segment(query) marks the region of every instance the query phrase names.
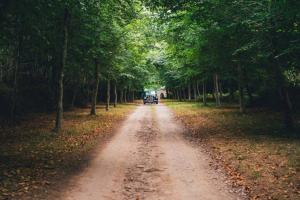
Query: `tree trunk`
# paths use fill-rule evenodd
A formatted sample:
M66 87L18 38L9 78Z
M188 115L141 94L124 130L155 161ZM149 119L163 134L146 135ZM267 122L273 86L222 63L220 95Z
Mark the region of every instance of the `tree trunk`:
M231 87L230 85L229 90L230 96L229 94L230 98L230 102L234 102L234 90L232 86Z
M253 98L252 91L249 85L247 84L246 83L246 88L249 99L249 105L252 106L253 102Z
M189 83L188 86L188 100L191 101L191 95L192 97L191 92L191 83Z
M3 67L5 66L1 65L0 68L0 82L4 81L3 80Z
M195 80L193 83L193 88L194 100L197 101L197 95L198 97L197 92L197 84Z
M58 69L58 91L57 108L56 119L54 131L57 133L61 130L63 113L63 84L64 70L66 63L67 54L68 38L68 24L70 16L69 17L69 12L67 8L65 8L64 15L63 35L63 43L61 63Z
M222 83L219 79L218 83L219 85L219 91L220 103L222 98L223 100L223 90Z
M238 66L238 81L239 97L239 109L241 113L244 113L245 111L244 93L243 78L243 74L240 64Z
M176 89L177 96L177 100L180 101L181 101L181 97L179 89Z
M92 115L96 115L96 111L97 101L99 86L100 79L99 68L99 64L98 60L95 60L95 70L94 75L95 75L94 79L95 77L94 84L94 91L92 93L91 106L91 110L90 114Z
M110 80L108 80L107 83L107 92L106 107L106 111L109 111L110 101Z
M77 94L77 89L75 88L73 92L71 104L71 109L74 109L75 102Z
M127 103L127 89L125 89L124 92L124 102Z
M182 90L183 97L183 101L187 100L186 99L186 92L184 87Z
M172 99L175 99L173 100L178 99L176 90L173 89L172 92L173 96L172 94Z
M196 83L197 91L197 96L200 96L201 95L199 87L199 83L198 79Z
M291 103L289 95L288 90L286 87L282 87L281 89L282 103L283 104L284 120L285 124L288 129L294 129L294 121L292 109L292 103Z
M166 88L166 96L163 98L168 99L169 99L170 94L170 90Z
M121 103L125 102L123 101L124 97L124 91L125 90L121 89L120 94L120 99L119 97L120 101L119 99L120 103Z
M135 93L133 89L132 94L132 101L136 100L135 99Z
M203 104L205 107L207 104L207 99L206 96L207 98L206 89L206 84L204 80L203 82L203 88L202 92Z
M117 107L118 97L117 88L117 84L115 81L114 88L114 107Z
M21 36L19 36L17 47L16 54L16 59L13 75L14 73L13 89L12 100L11 107L10 119L12 124L13 123L15 122L16 109L18 92L18 72L20 65L20 52L22 40Z
M218 74L214 74L214 86L215 94L216 106L220 106L221 105L220 98L219 84L219 80L217 79L219 79Z

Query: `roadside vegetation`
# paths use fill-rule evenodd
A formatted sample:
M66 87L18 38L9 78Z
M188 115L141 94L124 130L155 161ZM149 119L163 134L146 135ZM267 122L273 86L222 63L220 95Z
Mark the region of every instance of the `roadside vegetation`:
M68 177L79 172L83 168L88 165L92 150L97 145L101 146L112 137L121 121L136 107L135 104L123 104L107 113L104 108L104 105L98 106L99 111L97 116L89 116L90 108L79 108L72 111L65 112L63 123L64 127L59 135L54 135L52 131L55 118L55 114L33 114L21 123L13 128L9 127L0 129L0 139L2 143L0 147L0 160L0 199L45 199L49 194L54 192L58 193L68 182Z
M226 105L228 106L216 107L210 103L206 107L199 103L191 102L164 101L175 112L176 116L189 129L186 133L187 138L198 142L206 148L210 152L212 157L219 161L219 166L215 166L216 168L220 167L227 172L233 184L245 187L249 192L253 199L300 199L299 183L300 171L300 138L295 135L300 132L299 115L298 117L297 132L291 132L282 125L281 120L280 113L267 109L250 109L244 114L239 113L238 106Z

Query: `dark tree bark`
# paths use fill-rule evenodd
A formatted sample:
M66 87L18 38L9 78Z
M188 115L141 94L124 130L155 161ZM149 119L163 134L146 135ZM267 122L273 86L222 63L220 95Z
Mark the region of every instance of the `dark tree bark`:
M197 92L197 84L195 80L193 83L193 88L194 100L197 101L197 95L198 97Z
M191 96L192 98L191 91L191 83L189 83L188 86L188 100L191 101Z
M201 95L199 87L199 81L197 79L196 84L197 92L197 96L200 96Z
M19 36L18 41L16 52L16 61L14 65L13 78L13 90L11 106L11 110L10 117L11 123L13 123L15 122L16 110L18 91L18 72L20 65L20 51L22 43L22 38L23 37Z
M167 87L166 90L166 96L163 98L169 99L170 95L170 91Z
M117 82L115 82L114 87L114 107L117 107L118 98L117 87Z
M58 91L57 108L56 119L54 131L57 133L61 130L63 113L63 84L64 70L66 63L67 54L68 40L68 24L70 16L69 11L67 8L65 8L64 13L63 35L62 55L61 62L61 63L58 68Z
M71 104L71 109L74 109L76 99L77 95L77 90L76 87L73 91L72 99Z
M220 93L219 88L220 90L219 85L219 77L217 73L215 73L214 76L214 88L215 94L216 106L220 106L221 105L220 98Z
M124 102L127 103L127 89L125 89L124 92Z
M293 116L293 110L292 105L288 91L288 89L286 87L282 87L280 92L281 94L282 99L284 118L284 122L287 128L290 129L294 129L294 124L295 124Z
M91 110L90 114L92 115L96 115L96 111L97 101L99 86L100 77L99 70L99 64L98 60L95 60L95 69L94 76L95 74L94 81L94 89L92 93L91 106Z
M124 99L124 91L125 90L121 89L120 94L120 98L119 99L120 103L121 103L125 102L123 101Z
M106 107L106 111L109 111L110 101L110 80L108 80L107 83L107 92Z
M133 89L132 94L132 101L136 100L135 99L135 93Z
M180 101L182 101L182 94L180 93L182 93L181 90L182 89L177 89L178 99Z
M249 99L249 105L252 106L253 104L253 98L252 91L249 85L247 84L246 83L246 88Z
M207 98L206 84L204 80L203 83L203 87L202 91L203 105L206 106L207 104L207 99L206 96Z
M241 113L244 113L245 111L245 107L244 92L243 72L241 67L239 63L238 68L238 81L239 97L239 109Z
M187 100L186 99L186 92L184 87L182 90L183 97L183 101Z
M174 89L172 89L170 96L170 98L176 100L174 99L178 99L177 98L176 90Z
M230 85L229 90L230 95L229 93L230 98L230 101L233 102L234 102L234 90L232 85Z
M218 80L219 88L219 93L220 103L223 98L223 89L221 80Z
M1 63L0 68L0 82L4 81L3 80L3 65Z

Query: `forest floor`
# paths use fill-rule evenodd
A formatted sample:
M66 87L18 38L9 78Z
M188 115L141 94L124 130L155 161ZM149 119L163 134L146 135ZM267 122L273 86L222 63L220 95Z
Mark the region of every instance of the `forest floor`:
M280 113L263 109L254 109L248 110L246 114L240 114L237 107L229 106L225 106L218 108L211 106L204 107L199 103L166 101L165 103L175 112L176 116L188 129L185 133L185 137L203 147L214 159L218 161L219 165L217 168L225 169L230 178L233 185L241 186L247 189L250 195L251 199L279 199L277 200L290 199L295 200L300 198L300 148L299 127L293 134L289 132L282 127L282 119ZM298 128L300 121L298 115L297 122ZM294 136L298 133L298 137Z
M26 118L22 123L13 128L9 127L0 129L0 139L1 143L0 150L0 200L27 199L44 199L54 191L58 191L66 184L71 176L78 173L88 165L90 158L90 152L97 146L101 146L112 137L118 124L125 119L128 114L136 108L136 104L128 104L124 105L120 105L116 108L112 108L109 112L105 111L104 106L98 106L97 111L98 116L89 116L90 109L84 108L66 112L64 114L63 130L58 136L51 131L53 129L55 116L54 114L35 114Z

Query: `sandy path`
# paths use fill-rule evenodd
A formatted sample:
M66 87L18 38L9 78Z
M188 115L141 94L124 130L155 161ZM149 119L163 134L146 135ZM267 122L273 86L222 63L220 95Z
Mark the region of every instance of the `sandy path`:
M136 110L123 124L120 128L116 136L108 143L104 149L99 150L94 159L86 170L71 181L72 183L62 195L61 200L134 200L138 199L155 200L219 200L244 199L237 194L229 193L230 189L224 183L224 177L219 173L212 170L209 165L210 158L197 147L193 147L190 143L186 142L181 136L184 129L173 117L170 111L166 106L160 104L154 105L139 106Z

